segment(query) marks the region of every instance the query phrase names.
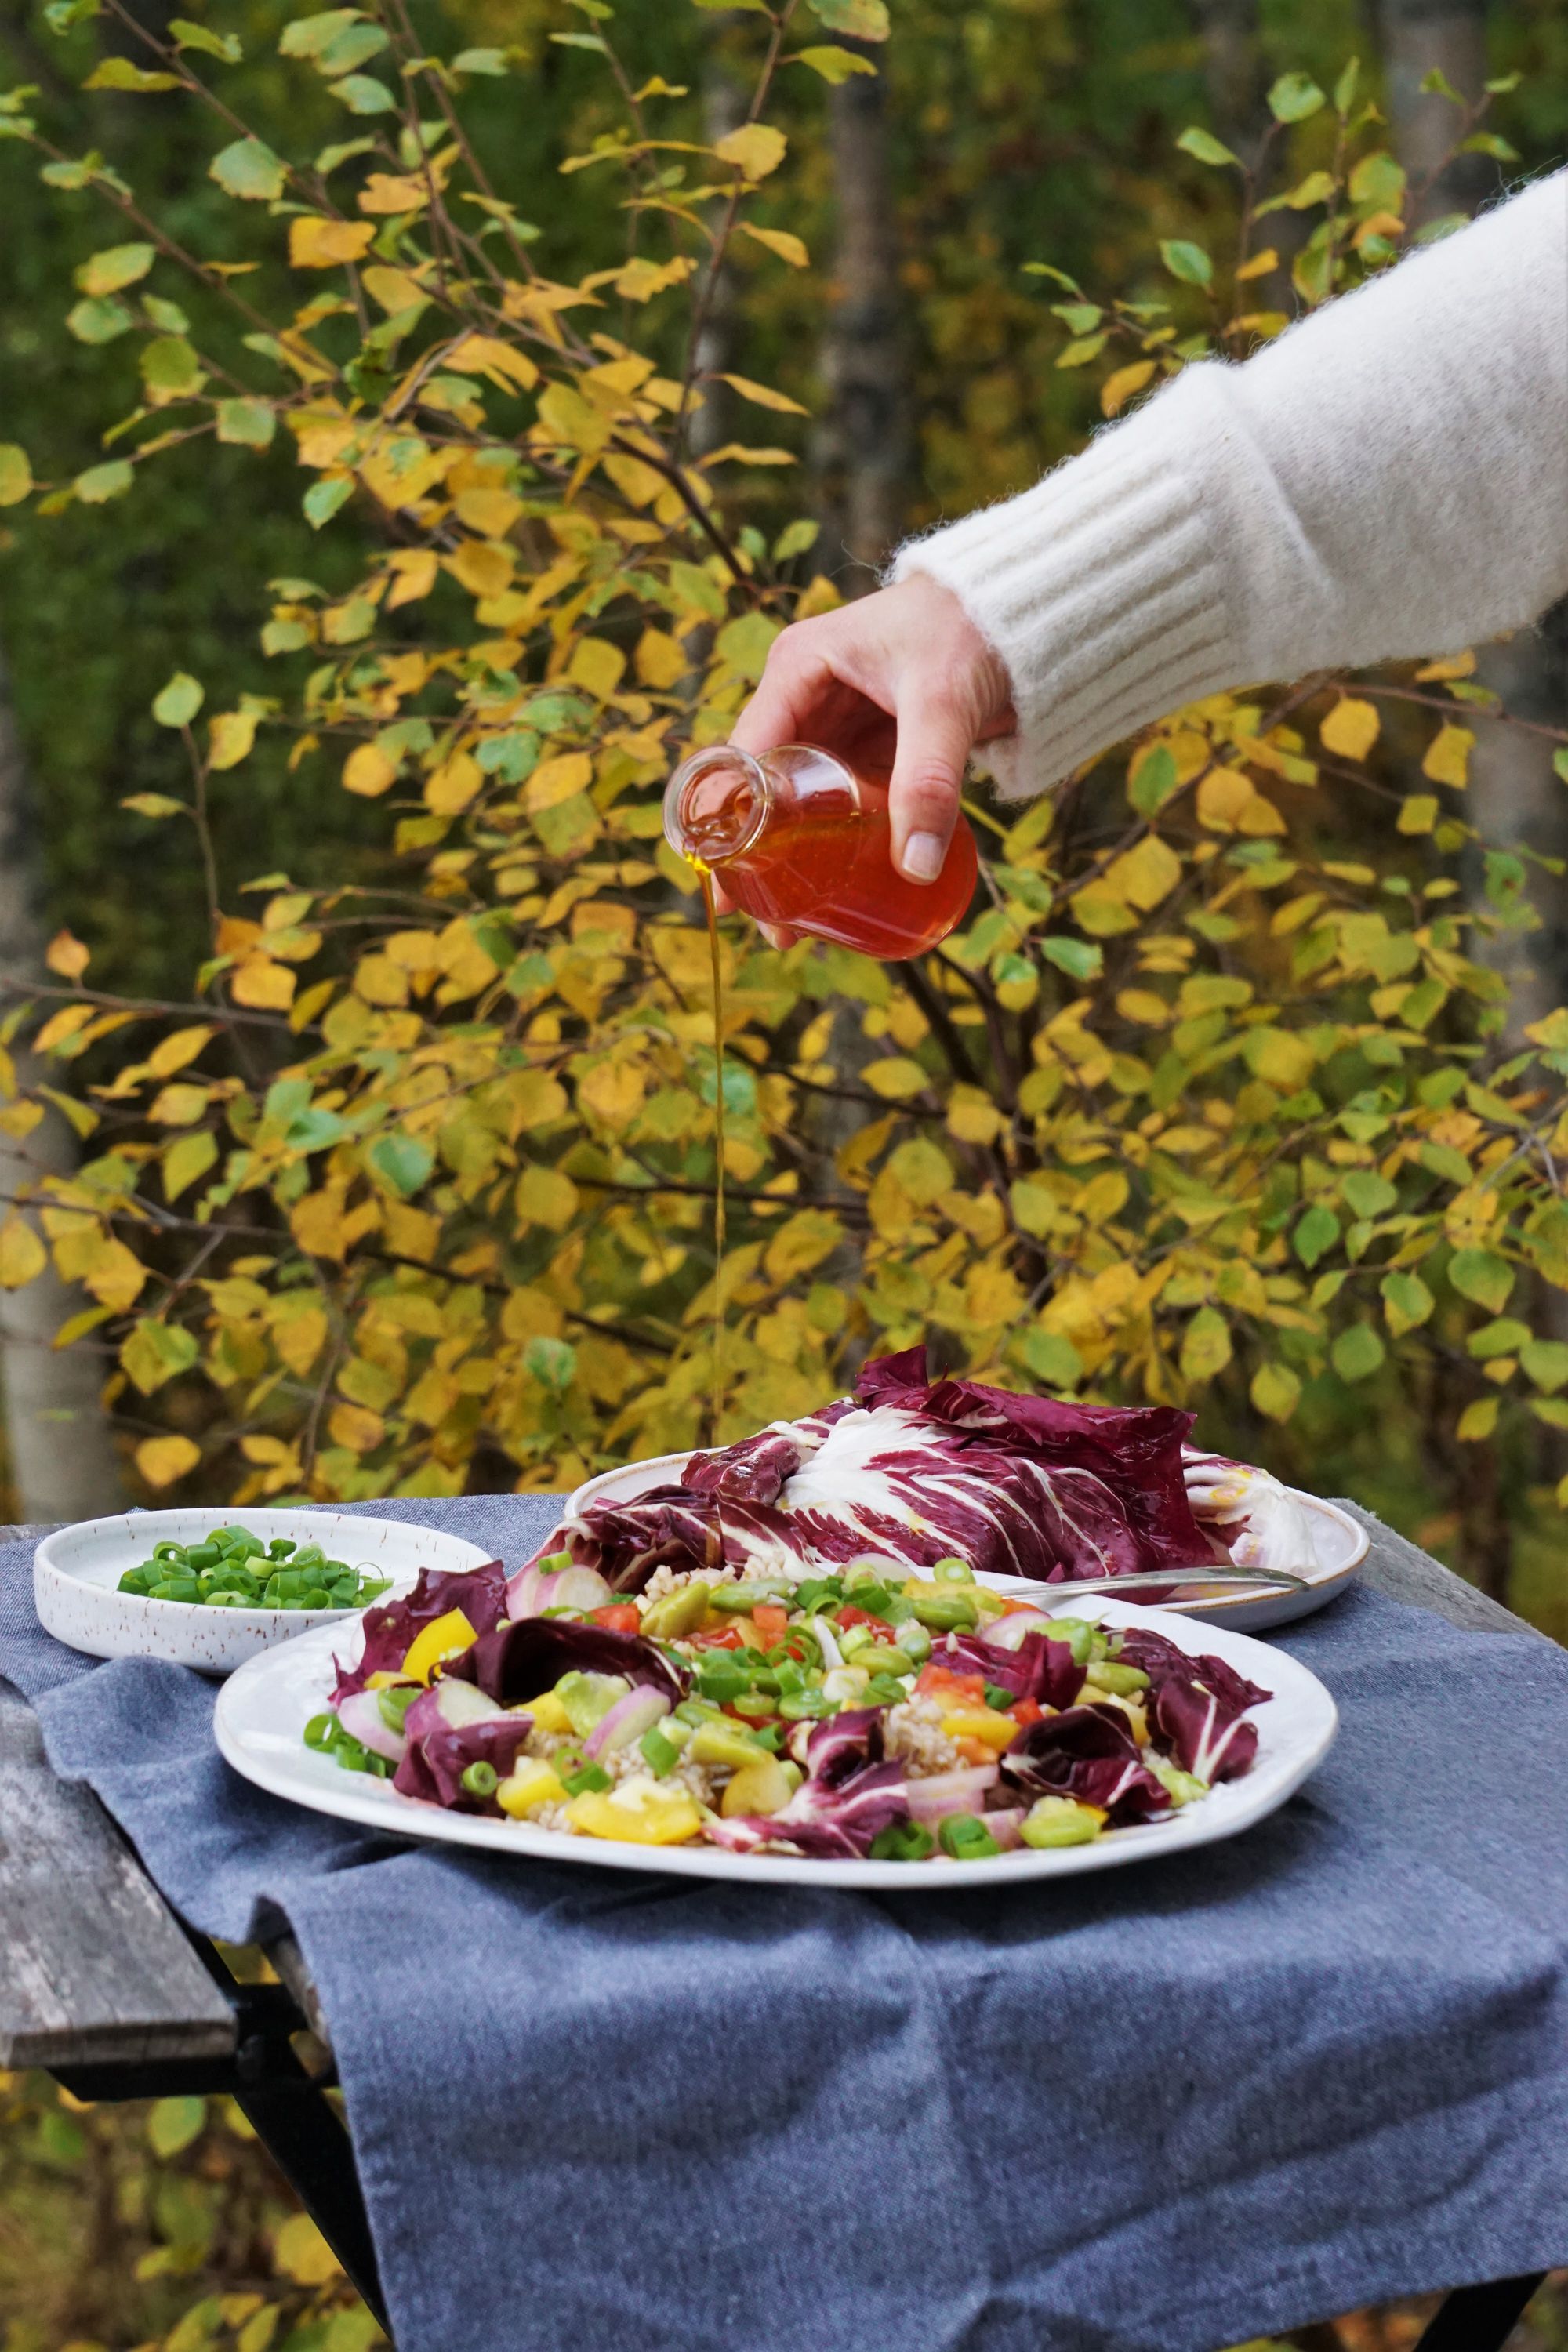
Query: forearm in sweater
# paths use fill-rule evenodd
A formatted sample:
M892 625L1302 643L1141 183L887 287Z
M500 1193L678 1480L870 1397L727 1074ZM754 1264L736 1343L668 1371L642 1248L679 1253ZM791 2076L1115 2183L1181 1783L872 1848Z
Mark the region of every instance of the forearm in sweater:
M1316 312L1245 363L1199 362L1027 492L903 547L891 576L923 570L952 591L1005 660L1013 682L1018 734L984 751L1005 798L1034 794L1134 730L1209 693L1325 668L1441 653L1531 622L1568 589L1568 172L1541 181L1452 236Z

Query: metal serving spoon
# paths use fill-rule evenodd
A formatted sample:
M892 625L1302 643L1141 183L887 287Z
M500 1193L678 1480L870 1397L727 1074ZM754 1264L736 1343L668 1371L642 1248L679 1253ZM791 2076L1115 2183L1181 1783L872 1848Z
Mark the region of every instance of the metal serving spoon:
M1310 1589L1308 1579L1285 1571L1232 1568L1194 1568L1141 1571L1099 1579L1051 1583L1031 1583L1028 1590L1053 1603L1064 1598L1114 1597L1133 1588L1162 1588L1195 1584L1263 1591L1305 1591Z

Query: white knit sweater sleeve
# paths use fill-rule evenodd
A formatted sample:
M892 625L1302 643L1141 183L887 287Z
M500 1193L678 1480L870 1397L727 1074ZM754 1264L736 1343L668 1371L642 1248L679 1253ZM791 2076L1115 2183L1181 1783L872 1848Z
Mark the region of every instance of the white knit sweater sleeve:
M984 753L1007 799L1034 794L1135 729L1214 691L1334 667L1447 652L1532 621L1568 589L1568 171L1540 181L1459 232L1309 317L1245 363L1199 362L1027 491L903 547L891 576L923 571L952 589L1006 662L1019 731Z

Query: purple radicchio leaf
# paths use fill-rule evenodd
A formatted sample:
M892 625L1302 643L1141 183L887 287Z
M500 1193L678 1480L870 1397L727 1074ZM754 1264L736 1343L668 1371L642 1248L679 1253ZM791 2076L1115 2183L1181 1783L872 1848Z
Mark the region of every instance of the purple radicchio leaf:
M1153 1631L1131 1629L1123 1633L1119 1661L1138 1667L1150 1675L1149 1711L1154 1727L1182 1769L1212 1784L1241 1777L1253 1766L1258 1748L1257 1726L1243 1720L1246 1711L1272 1696L1214 1654L1193 1656Z
M719 1506L713 1496L679 1485L654 1488L627 1501L590 1506L584 1513L565 1517L543 1548L543 1554L568 1549L575 1565L595 1569L614 1591L625 1594L641 1591L659 1567L668 1566L679 1573L718 1568L723 1559Z
M490 1630L445 1670L449 1677L473 1683L490 1697L506 1706L521 1705L549 1690L569 1671L624 1675L631 1684L650 1685L678 1703L689 1686L689 1675L647 1637L563 1619L530 1618Z
M1116 1709L1098 1705L1076 1707L1027 1727L999 1759L1003 1777L1031 1799L1048 1794L1067 1796L1104 1810L1113 1828L1148 1821L1170 1811L1171 1798L1160 1781L1142 1765L1124 1717Z
M1038 1633L1028 1633L1016 1650L1005 1649L979 1636L962 1633L949 1635L944 1647L939 1641L932 1652L934 1662L955 1672L982 1674L988 1682L1012 1692L1016 1698L1034 1698L1040 1706L1064 1709L1072 1706L1086 1678L1086 1669L1076 1664L1070 1644Z
M462 1773L477 1760L489 1763L502 1780L510 1774L531 1728L531 1718L525 1715L508 1715L456 1726L440 1714L433 1690L413 1703L405 1722L408 1746L393 1777L393 1786L405 1795L458 1811L498 1812L495 1797L479 1797L462 1788Z
M483 1634L497 1623L504 1610L507 1573L500 1561L490 1561L470 1570L447 1571L422 1570L411 1592L400 1599L373 1605L363 1612L363 1650L353 1669L342 1666L329 1703L335 1708L342 1699L363 1688L374 1673L399 1671L407 1651L421 1629L455 1609L460 1609L477 1633Z
M708 1824L708 1835L735 1851L750 1851L785 1840L805 1855L817 1859L863 1858L879 1831L910 1819L909 1792L902 1767L890 1761L862 1766L832 1788L808 1780L780 1812L773 1816L738 1817Z

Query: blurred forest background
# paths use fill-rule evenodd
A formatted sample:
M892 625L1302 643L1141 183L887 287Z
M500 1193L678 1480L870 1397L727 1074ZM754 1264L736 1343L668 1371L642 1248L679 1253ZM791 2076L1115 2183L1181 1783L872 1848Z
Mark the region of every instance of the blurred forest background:
M808 509L822 526L809 565L853 595L904 532L1025 486L1099 423L1098 383L1063 362L1066 335L1031 261L1129 290L1155 239L1203 238L1226 198L1175 146L1194 122L1250 154L1269 122L1266 92L1285 72L1329 85L1356 54L1413 175L1443 152L1451 115L1425 85L1436 70L1463 95L1517 73L1489 118L1519 159L1468 156L1433 194L1432 210L1468 209L1568 154L1568 10L1551 0L893 0L896 37L868 74L788 89L793 226L810 246L813 267L723 278L708 316L706 365L783 388L816 420L800 444L811 478L784 491L774 524ZM152 697L177 669L211 680L226 703L277 687L260 648L258 583L304 572L345 590L360 559L353 546L316 537L300 513L293 455L279 442L271 457L208 446L163 461L154 532L142 499L0 529L0 970L31 963L61 927L92 944L95 987L179 1000L208 941L184 844L121 806L127 794L184 790L179 739L150 717ZM237 2344L243 2352L356 2352L371 2331L230 2115L213 2101L79 2116L44 2082L0 2083L0 2345L8 2352ZM1562 1638L1568 1634L1556 1437L1492 1469L1496 1538L1480 1547L1425 1467L1421 1430L1366 1408L1365 1391L1327 1373L1279 1465L1324 1493L1352 1493ZM434 47L503 47L515 78L473 93L553 278L571 281L606 261L604 215L558 168L605 127L607 97L596 60L552 37L581 23L553 0L445 0L415 12ZM18 157L5 175L0 265L0 437L26 446L37 474L69 478L95 451L107 415L100 351L60 332L76 268L103 242L102 216L86 194L64 207ZM5 83L36 85L63 146L97 145L195 247L226 201L205 176L210 142L176 99L80 97L79 75L35 8L4 0L0 42ZM369 868L384 826L374 805L288 770L285 741L263 737L249 765L232 847L244 867L320 881ZM713 142L736 127L744 100L733 58L744 12L618 0L618 27L688 91L693 133ZM1500 738L1477 752L1490 834L1568 857L1568 793L1542 745ZM312 135L275 54L288 6L248 3L211 13L246 41L225 92L247 122L296 148ZM1483 656L1484 677L1522 715L1568 727L1568 624L1543 628ZM1510 977L1545 1008L1568 1001L1568 899L1548 873L1529 968ZM1348 2352L1403 2352L1420 2323L1401 2312L1345 2319L1331 2341ZM12 1361L35 1360L52 1302L45 1286L10 1300ZM77 1422L67 1485L115 1477L107 1438ZM1520 2337L1542 2352L1568 2344L1568 2325L1549 2293ZM63 1360L50 1368L61 1412L81 1410L81 1376ZM711 447L739 428L718 396L699 420ZM321 90L318 140L344 136L342 112ZM111 56L131 47L107 22L80 37ZM23 1515L0 1457L0 1521ZM173 13L137 0L137 17L160 32ZM1283 212L1276 238L1288 270L1294 214Z

